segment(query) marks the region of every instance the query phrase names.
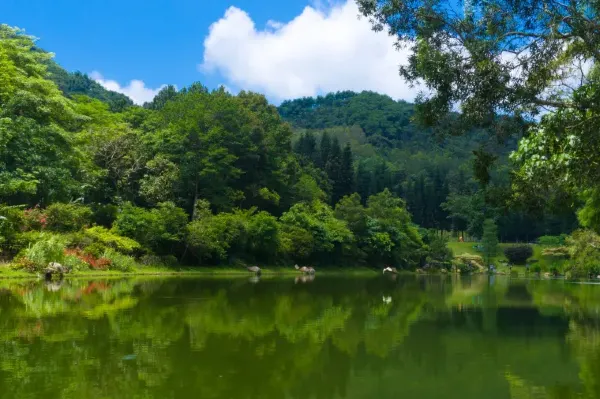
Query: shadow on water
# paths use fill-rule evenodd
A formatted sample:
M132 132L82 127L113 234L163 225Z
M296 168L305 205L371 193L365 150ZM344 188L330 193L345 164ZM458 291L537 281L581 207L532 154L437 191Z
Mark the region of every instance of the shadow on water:
M367 278L300 275L283 278L215 279L189 278L0 282L0 389L3 398L192 397L227 398L480 398L600 398L600 286L572 285L554 281L512 280L504 278L441 276L380 276Z

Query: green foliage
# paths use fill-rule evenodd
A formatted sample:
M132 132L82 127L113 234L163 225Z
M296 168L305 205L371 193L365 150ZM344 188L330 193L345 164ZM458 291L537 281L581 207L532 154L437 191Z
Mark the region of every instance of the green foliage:
M187 242L194 253L200 260L218 263L227 259L230 248L235 245L244 245L245 235L245 221L241 214L222 213L217 215L205 217L191 222L188 226L187 231Z
M249 219L247 225L248 253L256 259L263 259L266 261L270 261L274 260L281 245L280 231L279 223L275 217L263 211L252 215Z
M452 250L448 246L449 239L447 235L441 234L433 230L429 230L423 237L424 241L428 248L427 257L426 262L431 266L438 268L444 268L448 269L454 256Z
M54 62L50 61L48 64L48 71L50 79L55 82L62 92L69 97L77 95L84 95L108 103L112 112L122 112L125 108L133 106L133 102L130 98L123 94L108 90L87 75L80 72L69 73Z
M533 247L530 245L515 245L513 246L509 246L504 248L504 254L508 260L512 264L519 265L523 265L527 263L527 260L533 256Z
M88 225L90 223L92 215L92 211L89 207L79 204L71 203L67 204L59 203L55 203L47 207L45 211L46 219L46 228L51 231L60 232L70 232L77 231Z
M344 222L335 218L332 209L321 201L316 200L310 203L303 202L295 205L282 215L280 219L282 224L305 230L310 233L313 239L312 247L313 253L310 255L316 260L320 258L327 259L327 255L341 251L343 245L352 241L352 233L348 228Z
M117 234L132 238L138 242L143 246L149 248L158 254L169 254L174 244L175 245L182 241L187 221L187 216L183 210L177 207L173 203L167 202L159 204L158 208L148 210L128 204L124 205L119 213L114 225L114 229Z
M548 246L552 246L556 247L565 245L568 236L565 234L563 234L559 236L542 236L538 238L537 242L541 245Z
M106 247L111 248L125 254L132 254L137 252L141 249L141 245L136 241L130 238L121 236L112 231L100 226L97 226L84 230L84 239L89 239L84 245L100 244L95 247L102 249L98 252L102 252Z
M134 270L137 263L133 257L126 255L109 248L105 250L101 257L110 261L110 266L108 267L112 270L115 270L123 272L130 272Z
M13 245L24 223L21 207L4 205L0 203L0 253L10 249Z
M67 240L64 236L52 234L42 234L35 243L31 244L19 254L19 257L31 263L34 271L39 271L48 266L49 262L54 262L63 263L65 255L64 252L67 244Z
M497 227L495 221L492 219L486 219L483 224L483 230L482 241L484 257L486 264L489 266L492 259L497 254L499 241L498 242Z
M77 272L82 271L89 269L89 265L84 261L78 257L73 255L66 255L63 260L63 266L67 267L68 268L73 272Z
M589 278L600 274L600 236L591 230L578 230L573 233L567 241L569 245L570 252L569 273L574 278Z
M137 108L126 96L105 90L83 73L68 73L52 61L52 55L38 48L33 38L4 24L0 28L0 200L7 205L0 208L0 247L10 255L36 240L30 230L69 233L69 248L100 257L109 249L127 255L174 256L186 262L210 262L214 263L298 261L326 264L386 264L412 269L427 263L446 263L449 255L434 233L422 240L416 225L431 229L460 231L481 238L485 219L495 218L502 239L528 240L541 235L572 231L574 215L556 216L545 206L540 215L509 205L510 166L506 154L516 146L512 137L503 145L487 136L490 130L472 129L464 136L450 136L456 121L465 121L463 115L450 115L448 128L433 130L415 124L415 113L427 105L415 105L370 92L344 92L283 102L278 110L259 94L242 92L234 96L222 89L211 91L198 83L179 90L172 86L166 87L149 103ZM566 112L543 118L539 132L533 129L516 157L529 163L521 170L527 172L544 165L544 157L525 159L537 151L556 150L546 136L555 135L560 145L569 143L570 128L585 120L581 115ZM562 165L563 177L584 176L586 181L565 184L571 188L588 188L582 199L586 204L579 215L582 224L595 229L598 197L593 190L594 174L585 175L581 165L595 165L590 151L597 126L590 122L586 140L569 144L570 158L582 160L578 165ZM430 60L440 49L425 40L414 59ZM440 70L429 70L431 79L456 66L457 59ZM578 100L593 101L593 91L580 90ZM476 104L463 100L467 116ZM487 118L495 121L514 122L512 118ZM518 172L513 183L525 182ZM458 100L443 98L437 105ZM27 208L21 215L14 206ZM448 86L437 94L448 94Z

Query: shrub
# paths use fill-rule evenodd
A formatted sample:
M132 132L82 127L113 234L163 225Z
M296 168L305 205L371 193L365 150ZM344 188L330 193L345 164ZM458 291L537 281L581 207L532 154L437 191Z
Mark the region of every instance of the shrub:
M570 250L571 258L569 274L572 278L586 278L592 275L596 275L600 274L600 236L591 230L578 230L573 233L571 237L567 240Z
M142 265L149 266L163 266L163 260L161 257L154 255L149 254L145 255L140 258L140 262Z
M12 248L20 232L23 222L23 213L19 207L3 205L0 204L0 252L8 250Z
M85 262L85 261L74 255L65 255L63 265L69 268L73 271L80 271L85 270L89 268L89 264Z
M563 234L559 236L550 236L548 235L539 237L537 241L540 245L549 246L554 246L556 247L565 245L566 241L567 235Z
M136 241L130 238L119 235L112 231L110 231L103 227L97 226L84 230L84 237L90 241L82 240L81 239L80 246L84 247L91 252L94 251L99 252L95 255L99 255L109 247L125 254L132 254L141 250L141 245Z
M135 259L130 256L124 255L112 249L107 249L104 253L101 259L105 259L110 261L110 270L117 270L123 272L129 272L133 271L136 265Z
M504 248L504 253L509 262L513 264L520 265L524 265L527 261L533 254L533 249L531 245L518 245L514 246L511 246Z
M37 205L36 207L27 209L23 211L23 228L25 231L32 230L36 230L38 231L43 229L46 227L47 221L45 213Z
M98 270L106 270L111 265L111 261L101 255L96 255L89 252L85 252L79 249L66 249L65 252L65 257L76 257L82 262L87 265L88 268Z
M113 228L116 233L129 237L134 239L144 246L149 248L159 254L169 254L173 245L182 241L188 219L186 214L182 209L177 207L172 202L161 203L156 209L148 210L134 206L130 204L126 204L119 214Z
M258 212L250 217L247 224L248 250L250 254L260 259L270 260L274 258L280 246L279 223L275 217L266 212Z
M39 240L29 246L21 252L19 258L24 258L31 262L35 271L39 271L46 267L51 262L55 262L62 263L64 260L66 243L66 239L63 236L44 234Z
M434 231L427 231L424 235L424 241L428 244L427 257L427 263L432 266L438 268L449 266L453 258L453 251L447 246L448 242L448 237L438 234Z
M190 223L187 228L187 241L197 257L203 260L221 261L226 259L228 255L235 251L230 247L246 248L246 235L247 231L246 224L247 222L245 213L239 212L237 213L222 213L217 215L204 217Z
M90 208L84 205L71 203L67 204L60 203L56 203L49 206L45 211L48 230L59 232L71 232L80 230L91 222L92 212Z
M110 228L113 224L117 217L118 211L118 206L111 204L107 204L105 205L99 204L93 206L92 220L94 224L105 227Z

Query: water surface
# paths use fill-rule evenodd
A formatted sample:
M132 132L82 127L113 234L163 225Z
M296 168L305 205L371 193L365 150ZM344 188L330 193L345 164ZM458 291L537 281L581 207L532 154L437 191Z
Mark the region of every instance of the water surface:
M0 281L0 398L418 398L600 398L600 286L551 281L417 276L353 278L317 276L314 280L284 278L255 280L246 278L226 279L188 278L105 280L70 280L58 283Z

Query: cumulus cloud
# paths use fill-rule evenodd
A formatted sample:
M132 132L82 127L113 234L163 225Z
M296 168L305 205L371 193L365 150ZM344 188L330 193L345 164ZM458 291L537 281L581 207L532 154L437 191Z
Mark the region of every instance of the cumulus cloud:
M132 99L135 104L141 105L152 100L165 85L162 85L156 89L148 88L142 80L131 80L127 86L121 86L117 81L105 79L99 72L95 71L90 74L91 78L108 90L114 91L125 95Z
M280 100L341 90L371 90L386 94L396 99L413 100L419 89L410 87L398 74L399 64L405 64L410 53L407 49L398 51L394 46L394 39L383 32L373 32L369 23L365 18L358 19L359 12L354 0L348 0L344 3L325 7L307 6L302 13L289 22L269 21L264 29L257 29L256 24L246 12L236 7L230 7L222 18L211 25L209 33L205 40L203 63L198 67L205 73L218 73L224 77L229 85L244 89L260 91L273 98Z

